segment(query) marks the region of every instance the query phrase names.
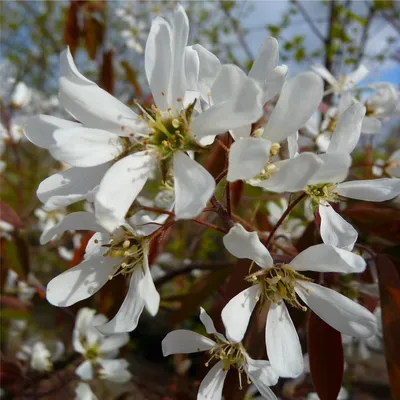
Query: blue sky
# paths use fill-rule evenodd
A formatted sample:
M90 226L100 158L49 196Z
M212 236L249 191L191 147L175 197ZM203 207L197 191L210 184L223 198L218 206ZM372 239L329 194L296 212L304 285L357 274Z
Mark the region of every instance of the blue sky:
M255 55L262 42L267 35L267 32L260 29L267 24L276 24L280 21L282 14L286 11L289 4L289 0L248 0L243 2L243 5L252 4L254 8L253 12L245 18L244 23L249 29L256 28L254 32L248 35L247 40ZM375 54L377 50L384 48L387 36L393 36L398 38L397 45L399 44L399 34L385 21L377 20L370 25L370 38L366 50L371 54ZM394 61L386 61L383 65L367 65L371 71L369 77L362 83L369 83L379 81L385 81L400 85L400 67L398 63ZM288 37L295 34L306 34L306 45L308 49L313 49L319 46L319 40L310 30L301 15L296 15L293 20L296 22L292 24L287 31ZM312 17L318 21L317 26L321 32L325 32L327 28L327 23L323 21L326 14L326 7L322 6L319 1L303 1L302 3ZM305 69L306 65L299 66L296 62L289 62L289 75L293 75ZM355 11L362 15L366 13L367 9L364 2L355 2Z

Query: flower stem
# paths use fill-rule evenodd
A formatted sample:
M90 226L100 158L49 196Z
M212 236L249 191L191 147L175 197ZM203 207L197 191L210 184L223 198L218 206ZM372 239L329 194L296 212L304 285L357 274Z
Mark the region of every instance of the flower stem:
M267 247L268 247L273 237L273 236L279 227L294 208L298 203L304 199L307 195L306 193L302 193L299 197L289 204L286 210L282 215L274 227L266 240L265 245Z

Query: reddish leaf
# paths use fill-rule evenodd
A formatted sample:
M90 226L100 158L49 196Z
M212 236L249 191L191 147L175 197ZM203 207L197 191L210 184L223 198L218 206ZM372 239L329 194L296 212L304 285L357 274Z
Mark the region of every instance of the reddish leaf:
M16 212L11 206L4 202L0 200L0 220L5 222L9 224L18 229L22 228L23 224L20 218Z
M344 360L341 334L326 323L311 311L309 316L308 335L308 348L311 374L316 392L321 400L336 400L341 387L344 368Z
M15 297L6 295L8 296L0 296L0 304L5 307L10 308L22 310L28 310L29 306L28 304Z
M400 335L400 263L393 258L383 254L378 254L376 258L376 263L378 271L382 317L383 336L384 338L386 360L393 399L400 399L400 354L398 342Z
M349 207L343 211L343 216L351 219L353 224L356 226L361 233L366 233L374 235L387 240L395 244L400 243L400 228L399 209L391 208L381 204L364 202L360 202Z
M93 236L94 232L89 232L82 238L81 243L79 248L75 250L73 258L70 262L69 266L72 268L73 267L77 265L81 262L82 262L85 252L86 247L88 243L92 236Z
M240 204L244 191L244 185L243 181L239 180L240 181L233 182L231 185L231 204L233 209L236 209Z
M104 35L104 27L102 23L96 18L90 15L85 15L85 47L87 52L90 59L95 60L98 48L102 44Z
M113 52L111 49L110 51L104 52L103 55L103 60L101 68L100 80L100 84L102 88L111 94L114 92L114 87L115 81L113 65Z
M78 18L79 3L71 0L70 5L67 12L65 20L64 31L64 37L65 43L69 46L72 56L74 54L78 45L80 34L80 30Z

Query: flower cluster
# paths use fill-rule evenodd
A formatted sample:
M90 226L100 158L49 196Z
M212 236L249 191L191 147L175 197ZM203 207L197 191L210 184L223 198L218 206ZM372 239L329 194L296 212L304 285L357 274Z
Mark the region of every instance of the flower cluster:
M200 318L212 340L190 331L179 330L169 333L161 343L164 355L205 351L209 354L208 366L216 361L200 385L197 399L220 399L227 370L237 369L239 386L252 382L264 398L275 398L270 388L282 377L298 377L304 370L301 343L286 305L304 312L309 308L330 326L346 335L363 339L376 335L376 318L354 298L349 298L333 288L318 284L308 270L317 273L359 274L365 270L366 262L354 249L359 234L340 214L340 208L347 198L381 203L400 195L397 155L390 160L390 177L362 180L350 179L351 155L363 133L377 133L383 120L396 111L398 94L391 85L369 85L370 95L363 102L356 96L355 85L368 73L364 66L345 78L337 80L320 66L286 80L287 67L278 63L278 42L270 36L265 40L248 74L235 65L221 63L217 57L199 44L188 45L189 23L184 9L178 4L170 21L157 17L153 20L145 48L145 72L154 102L150 105L135 101L136 112L79 73L68 48L60 56L59 102L75 121L44 115L29 118L24 125L25 136L34 144L48 150L53 157L70 167L45 179L36 192L48 213L84 200L93 206L93 210L75 212L44 226L40 243L45 244L66 231L93 231L82 262L51 280L47 287L46 297L53 306L68 307L91 296L119 274L129 282L129 288L117 314L110 321L88 309L80 310L74 332L74 349L86 359L75 372L84 380L91 379L95 371L111 381L124 381L130 378L126 361L112 359L129 338L127 332L134 331L145 308L154 317L159 309L160 297L150 272L149 259L151 244L178 220L191 220L223 232L223 245L235 258L251 260L251 268L244 278L248 287L228 301L221 314L226 334L217 333L210 316L201 308ZM265 232L250 231L247 225L238 223L231 213L229 199L226 210L217 199L216 188L223 179L228 192L237 180L254 187L261 199L263 193L290 193L297 198L275 216L273 229L265 241ZM267 249L279 227L286 239L300 236L303 230L297 221L284 227L281 223L294 207L305 198L311 220L315 216L322 243L311 246L284 262ZM265 331L265 346L269 361L252 359L242 343L255 307L268 309ZM332 93L339 98L337 107L327 113L319 131L313 130L320 151L301 151L299 132L306 129L325 96ZM227 167L216 179L202 164L203 157L220 134L226 134ZM202 218L208 207L220 217L221 227L209 224ZM142 200L150 183L159 191L149 202ZM321 75L331 86L326 93ZM77 392L89 389L82 384Z

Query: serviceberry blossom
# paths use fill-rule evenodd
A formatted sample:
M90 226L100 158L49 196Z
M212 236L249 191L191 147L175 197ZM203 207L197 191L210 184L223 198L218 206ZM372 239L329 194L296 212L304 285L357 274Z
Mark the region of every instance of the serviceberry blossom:
M82 355L84 360L77 368L75 372L82 380L92 380L95 374L98 373L99 377L108 381L124 383L130 380L131 374L128 370L129 363L123 359L116 359L120 348L129 342L129 335L126 333L121 333L108 336L105 336L97 330L97 326L107 324L107 318L101 314L95 315L96 311L88 308L82 308L78 312L73 333L73 344L74 350Z
M228 251L236 257L250 259L261 268L246 278L253 285L232 298L222 311L222 319L226 328L227 339L240 342L246 331L252 313L257 302L270 304L265 331L267 352L272 366L281 377L296 377L303 372L303 356L298 336L285 303L304 311L309 307L322 319L334 328L345 334L357 337L368 337L374 334L376 327L375 317L366 308L333 290L313 283L311 279L300 273L304 271L350 273L359 273L365 269L366 264L363 258L348 251L324 244L309 247L298 255L290 263L275 265L270 253L260 241L256 232L247 232L240 224L236 224L223 239L224 244Z
M257 83L234 65L227 65L222 68L211 88L211 96L219 100L199 114L194 108L199 93L190 89L186 76L193 76L198 80L200 64L196 52L186 52L189 29L186 13L180 5L175 10L172 24L160 17L154 19L146 44L145 55L145 68L147 78L155 103L149 110L139 106L142 112L140 116L79 73L68 49L61 54L60 103L79 123L59 119L43 115L35 117L28 121L25 127L26 137L37 145L48 149L53 157L73 167L47 179L39 186L38 196L48 209L57 208L85 198L94 190L95 212L98 220L111 231L120 225L133 202L158 166L162 173L162 184L175 189L175 214L177 219L188 219L196 217L202 210L214 192L215 182L211 174L186 153L203 149L198 141L203 137L218 134L256 121L262 114L262 91ZM225 85L229 85L228 92Z
M87 383L83 382L78 382L80 383L76 386L75 391L76 397L75 395L75 400L98 400L97 396L92 392L91 388Z
M205 328L207 333L214 336L214 340L188 330L176 330L169 333L162 341L162 347L163 355L167 356L171 354L185 354L206 351L209 353L210 357L206 364L207 368L211 361L217 361L207 374L200 385L197 397L198 400L218 400L222 399L222 392L225 379L227 374L230 369L236 369L238 374L239 383L240 389L242 386L242 374L246 375L248 383L253 383L262 395L267 399L277 399L269 387L276 384L279 377L268 361L252 359L247 353L241 342L227 339L224 335L216 331L213 321L203 308L201 308L200 315L200 319Z
M336 170L332 164L333 175L323 174L318 179L324 183L308 185L304 190L310 198L313 206L318 208L321 219L320 233L324 242L348 250L352 250L357 239L358 235L357 231L333 209L330 203L339 202L341 197L346 197L361 200L379 202L389 200L400 194L400 179L394 179L387 178L368 180L357 180L344 182L347 174L334 176ZM332 155L337 156L341 154L350 158L350 154L356 146L360 137L362 121L365 114L365 107L359 103L355 103L344 111L338 122L327 149L327 153L320 157L326 157Z
M113 232L109 232L102 226L97 223L94 214L86 212L77 212L68 215L57 225L44 232L41 237L41 242L45 243L67 230L87 230L96 232L89 241L86 249L83 262L52 279L47 286L46 297L51 304L61 307L67 307L91 296L99 290L110 280L119 274L129 278L129 290L118 312L112 320L98 325L97 329L104 334L110 334L135 330L144 306L153 317L158 311L160 297L154 285L148 264L149 238L138 235L133 227L128 221Z
M354 71L345 76L341 76L339 80L336 79L326 67L321 64L315 64L310 68L332 86L324 94L337 93L342 94L348 92L354 91L356 85L361 81L369 74L369 70L362 64Z
M34 337L26 341L21 347L20 351L15 356L20 360L26 362L28 367L33 370L40 372L48 372L52 370L53 366L53 362L59 360L64 353L65 348L63 343L58 340L50 340L44 341L42 338Z

